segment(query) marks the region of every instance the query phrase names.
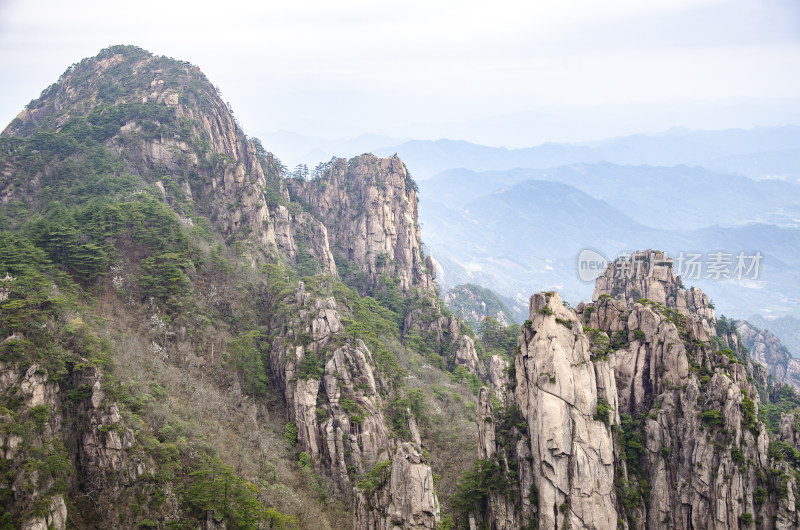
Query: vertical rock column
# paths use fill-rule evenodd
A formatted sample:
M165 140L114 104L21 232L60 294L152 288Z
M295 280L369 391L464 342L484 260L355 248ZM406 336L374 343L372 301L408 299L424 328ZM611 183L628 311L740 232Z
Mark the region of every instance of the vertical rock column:
M538 528L543 529L567 528L576 529L604 529L616 527L617 519L614 483L614 456L610 427L596 415L598 394L594 367L590 357L590 344L574 311L564 307L558 293L535 294L530 301L530 326L524 328L520 343L521 354L516 359L517 388L516 395L517 403L528 423L534 483L538 492ZM616 392L613 388L605 388L606 392Z

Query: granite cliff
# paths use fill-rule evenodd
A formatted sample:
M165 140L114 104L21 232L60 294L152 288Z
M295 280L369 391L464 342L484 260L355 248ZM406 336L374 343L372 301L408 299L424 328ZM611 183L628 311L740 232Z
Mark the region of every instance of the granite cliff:
M760 330L746 321L731 321L726 324L734 327L741 337L742 342L748 349L753 360L765 366L768 372L773 375L778 381L788 383L800 391L800 359L794 358L787 349L775 335L768 330Z
M597 281L593 303L568 309L556 293L535 294L530 301L530 318L524 326L509 383L513 389L510 406L493 411L487 389L482 390L477 420L481 435L479 459L484 467L495 458L506 473L505 488L491 488L474 515L492 528L518 528L531 524L540 528L727 528L753 524L765 528L793 528L799 524L795 501L798 486L792 451L780 445L782 439L796 447L795 426L785 415L777 437L759 418L759 404L765 393L766 371L749 357L734 333L716 333L716 318L706 295L696 289L686 289L672 273L671 260L660 252L634 253L630 262L614 262ZM519 419L509 425L510 413Z

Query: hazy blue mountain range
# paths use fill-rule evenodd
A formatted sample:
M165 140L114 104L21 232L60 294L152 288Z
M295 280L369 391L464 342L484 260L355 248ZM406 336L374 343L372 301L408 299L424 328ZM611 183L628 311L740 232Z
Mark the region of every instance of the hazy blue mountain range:
M721 226L713 224L717 219L706 205L695 217L698 226L706 214L710 226L687 231L645 225L634 218L637 209L622 210L569 184L539 180L528 180L507 186L513 172L499 174L497 189L489 192L491 175L482 181L476 174L467 173L467 183L457 187L453 179L457 172L450 172L420 183L421 196L420 213L427 244L443 265L442 283L449 286L470 281L484 284L506 296L517 297L532 289L560 289L571 302L589 298L593 285L579 281L576 270L577 256L583 248L595 248L611 258L620 251L654 247L671 253L727 251L731 253L760 251L764 257L758 282L695 280L691 282L710 292L726 313L742 317L757 312L783 312L800 307L800 283L797 271L800 264L800 228L754 223L739 226ZM683 208L691 212L692 207L683 207L680 199L643 178L639 186L645 190L630 193L649 193L655 198L639 207L637 215L646 215L648 207L664 209L667 218L670 208L678 216ZM649 205L662 202L663 206Z
M653 166L622 166L606 162L591 164L576 164L543 170L529 169L478 172L462 169L449 169L419 184L428 196L447 205L461 207L483 195L531 179L559 182L570 185L596 198L603 200L645 226L662 229L689 230L717 224L731 226L757 222L788 226L800 226L800 183L794 181L758 180L704 168L681 165L671 167Z
M583 144L563 144L549 143L522 149L509 149L502 147L488 147L462 141L446 140L429 141L413 140L396 145L378 148L372 152L379 155L391 155L396 151L413 170L418 179L428 178L441 171L453 168L466 168L478 171L523 168L546 168L577 163L594 163L603 161L625 165L642 165L672 166L681 164L705 166L735 171L749 176L760 177L776 175L795 179L800 177L800 169L796 163L800 155L800 127L766 127L747 130L735 129L720 131L694 131L683 129L674 129L658 135L636 135Z

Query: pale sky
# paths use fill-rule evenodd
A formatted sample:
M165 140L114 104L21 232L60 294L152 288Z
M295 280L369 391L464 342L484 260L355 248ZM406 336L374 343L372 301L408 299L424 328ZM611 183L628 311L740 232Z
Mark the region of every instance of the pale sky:
M659 131L676 126L713 129L800 123L800 3L796 0L617 0L440 1L258 1L76 1L0 0L0 70L3 74L0 120L4 125L69 66L111 44L131 44L198 65L232 105L247 134L257 135L283 130L332 139L368 133L423 139L451 138L516 148L548 141L581 141L631 133Z

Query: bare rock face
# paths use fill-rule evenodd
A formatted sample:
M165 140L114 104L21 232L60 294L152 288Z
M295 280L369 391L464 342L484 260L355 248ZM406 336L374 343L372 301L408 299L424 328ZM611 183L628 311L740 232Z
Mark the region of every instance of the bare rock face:
M748 349L752 360L764 365L770 373L776 377L778 381L790 384L800 391L800 359L793 358L791 354L774 334L767 330L761 330L742 320L733 323L741 336L742 342Z
M411 310L406 316L404 326L407 331L414 331L424 334L431 334L436 337L436 342L446 348L448 361L452 366L464 366L472 372L482 376L484 372L484 365L479 360L473 339L464 332L461 322L454 316L445 316L441 314L438 298L431 296L426 298L427 304Z
M33 518L22 525L22 530L64 530L67 526L67 508L63 496L59 494L52 497L50 504L47 509L47 514Z
M648 265L670 262L663 254L647 251L633 255L634 268L639 257L645 276L639 279L615 278L615 263L597 280L597 302L579 309L580 317L588 324L594 352L608 357L618 392L617 421L621 421L626 436L633 432L644 441L645 451L638 460L617 463L622 467L626 485L647 483L649 492L646 502L634 507L628 497L628 524L634 527L659 528L731 528L750 517L763 520L773 516L779 521L794 521L782 502L753 504L752 498L758 485L741 463L747 461L763 469L772 465L766 451L769 441L765 427L757 421L759 394L746 367L751 361L740 346L735 330L722 328L722 335L717 336L717 321L706 296L697 289L684 289L669 267L650 275ZM719 351L711 344L712 336L723 349ZM797 485L789 483L790 497ZM726 444L731 450L719 451Z
M597 419L598 394L593 364L590 357L590 345L573 310L564 307L558 293L533 295L530 305L530 327L525 328L520 343L521 352L516 361L517 386L516 393L517 404L528 422L534 484L538 492L538 511L535 515L539 528L612 528L616 526L617 516L614 483L614 450L609 426Z
M384 273L397 280L401 290L406 291L413 287L433 292L435 288L433 281L433 272L429 270L422 252L415 185L400 158L380 158L367 154L348 160L335 158L318 179L307 181L294 180L290 183L291 193L301 198L325 223L332 246L342 257L366 274L369 286L376 286Z
M359 530L386 530L403 528L416 529L432 529L437 527L440 508L434 489L432 471L424 458L411 443L405 442L399 445L391 460L391 470L387 479L386 473L379 477L376 491L370 492L357 489L354 529Z
M387 459L391 443L373 370L374 361L368 349L361 340L354 341L343 336L344 329L333 298L317 298L308 293L300 281L294 294L283 302L296 310L287 321L275 322L276 326L287 329L287 335L276 337L272 343L271 364L273 373L283 389L290 415L296 424L298 433L298 446L310 456L315 468L330 475L336 482L340 492L348 495L352 487L348 470L349 465L359 474L369 469L378 461Z
M661 251L648 250L640 252L634 252L628 259L611 262L603 275L597 278L592 300L599 300L604 295L620 300L627 305L631 305L641 299L646 299L670 308L674 308L684 314L694 314L700 316L702 320L711 320L715 318L713 309L707 296L699 289L684 289L680 277L673 275L674 260ZM714 334L708 329L709 334Z
M503 406L507 406L509 401L508 394L508 379L507 372L509 365L508 361L499 355L495 355L489 358L488 369L488 375L492 390L495 396Z
M479 395L476 420L478 425L479 443L478 459L488 461L499 456L498 460L504 471L508 472L508 461L509 455L505 454L497 455L496 438L496 433L494 421L494 413L490 390L485 387L480 389ZM518 527L517 521L519 516L517 503L496 491L490 491L486 503L485 520L490 522L492 528L499 530L510 530Z
M478 459L485 460L491 458L496 452L496 441L493 415L493 408L491 400L491 394L489 388L483 387L479 393L476 420L478 424L479 441L478 448L479 446Z
M316 270L314 272L333 276L337 275L336 265L329 244L326 226L315 219L310 214L301 211L293 214L283 205L278 205L274 211L274 242L279 252L289 264L296 266L302 265L301 260L310 261Z
M115 403L109 403L102 388L103 374L99 369L88 368L78 374L78 386L84 385L91 389L91 396L85 407L85 423L87 427L82 434L80 441L79 463L86 471L87 479L95 488L109 492L136 479L143 470L142 464L128 453L135 440L133 431L125 426ZM130 478L126 480L119 480L117 473Z
M286 333L273 339L270 357L273 374L284 393L289 414L298 429L297 448L308 453L315 469L331 478L339 495L345 498L355 497L357 506L370 506L373 510L356 511L355 528L391 528L392 521L399 521L408 528L434 528L438 517L438 506L430 468L413 445L392 437L383 414L382 381L376 381L373 356L362 340L347 337L334 298L309 292L301 281L283 303L289 310L279 315L273 323L273 329L284 329ZM391 477L374 496L355 487L363 476L376 466L391 460ZM419 434L413 423L409 428L418 442ZM393 455L393 446L401 446Z

